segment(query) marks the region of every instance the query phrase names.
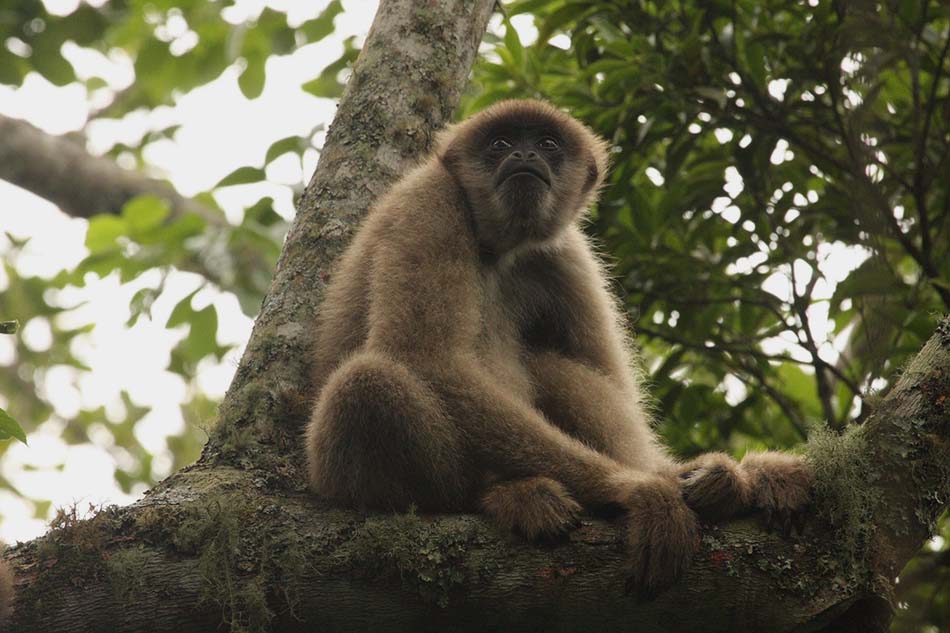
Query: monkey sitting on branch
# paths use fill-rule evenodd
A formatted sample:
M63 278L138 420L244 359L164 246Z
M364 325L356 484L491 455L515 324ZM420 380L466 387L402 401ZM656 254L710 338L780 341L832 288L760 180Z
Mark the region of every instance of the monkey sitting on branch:
M682 575L699 544L698 519L723 520L742 512L761 510L786 521L807 503L812 474L798 457L777 453L750 454L739 464L724 454L707 454L685 464L675 462L652 433L635 357L626 339L618 307L607 291L605 272L578 223L593 202L607 170L607 144L584 125L545 102L504 101L441 133L434 154L393 186L375 205L337 266L325 297L316 332L314 389L319 394L305 435L309 475L314 492L349 505L383 510L466 511L478 509L506 527L534 540L559 538L576 526L582 510L624 518L630 583L639 593L656 594Z

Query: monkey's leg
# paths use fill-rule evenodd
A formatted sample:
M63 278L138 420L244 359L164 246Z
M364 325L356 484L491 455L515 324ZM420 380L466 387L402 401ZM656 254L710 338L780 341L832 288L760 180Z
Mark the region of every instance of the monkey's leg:
M483 511L504 527L521 535L530 540L541 541L551 541L563 536L579 525L579 515L582 508L559 482L546 477L537 476L498 483L490 486L481 501Z
M466 474L470 471L458 431L429 387L403 365L371 352L363 352L350 358L332 374L322 390L308 425L306 442L311 482L315 492L351 505L403 511L412 505L425 509L450 510L460 508L467 495Z

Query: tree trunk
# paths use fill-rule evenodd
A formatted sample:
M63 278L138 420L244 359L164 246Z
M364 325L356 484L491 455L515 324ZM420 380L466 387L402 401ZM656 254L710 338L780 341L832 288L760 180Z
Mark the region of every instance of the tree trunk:
M309 326L317 312L329 269L373 199L421 153L430 148L431 132L446 123L455 107L494 3L490 0L383 0L284 248L274 280L233 383L220 410L219 422L199 462L170 477L130 507L105 509L85 522L61 514L47 535L7 552L18 576L12 631L208 631L219 627L255 631L465 630L730 631L873 631L887 624L892 580L929 535L950 494L950 321L946 319L866 425L848 437L817 442L812 458L819 475L817 514L801 537L786 538L764 532L752 519L704 528L702 547L685 579L652 601L639 601L623 591L626 559L617 525L590 519L563 544L541 548L526 544L472 515L367 515L330 507L305 491L298 416L288 414L288 401L307 391Z

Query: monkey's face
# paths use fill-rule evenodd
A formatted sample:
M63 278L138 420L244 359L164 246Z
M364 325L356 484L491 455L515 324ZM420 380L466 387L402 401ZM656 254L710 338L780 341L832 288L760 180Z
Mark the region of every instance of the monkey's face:
M492 185L498 205L509 211L510 221L516 225L529 225L546 219L551 209L553 181L561 176L560 169L564 161L563 140L552 130L537 126L527 127L501 126L497 131L492 130L481 152L485 172L492 174Z
M566 226L575 220L591 201L606 164L603 143L581 124L548 104L536 101L510 101L498 104L463 123L449 134L442 156L443 162L460 184L472 214L476 232L482 247L500 254L522 245L543 243L553 238Z

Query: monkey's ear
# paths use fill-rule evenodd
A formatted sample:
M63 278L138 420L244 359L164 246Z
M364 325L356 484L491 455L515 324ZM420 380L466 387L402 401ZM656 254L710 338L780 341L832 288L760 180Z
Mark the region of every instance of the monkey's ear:
M607 172L609 164L609 145L605 140L588 130L588 139L586 160L587 168L587 177L582 190L585 194L599 186L603 180Z
M600 171L596 162L592 155L589 155L587 159L587 177L583 186L583 193L587 193L597 184L600 179Z

